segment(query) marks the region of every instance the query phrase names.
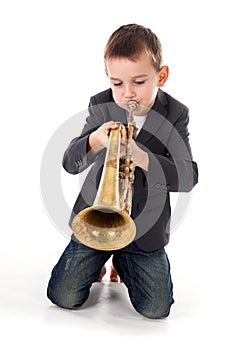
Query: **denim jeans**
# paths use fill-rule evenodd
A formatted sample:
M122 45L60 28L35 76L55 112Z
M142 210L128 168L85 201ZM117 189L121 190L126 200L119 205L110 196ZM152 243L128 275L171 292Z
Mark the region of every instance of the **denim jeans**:
M170 308L173 302L173 290L170 272L170 266L167 255L164 248L158 250L154 252L143 252L134 242L122 249L115 251L105 251L95 250L84 245L72 238L71 240L52 272L47 291L48 298L55 304L61 307L69 309L79 309L88 298L92 284L97 281L102 267L113 254L113 264L127 288L131 302L136 311L145 317L152 318L163 318L168 316L170 312Z

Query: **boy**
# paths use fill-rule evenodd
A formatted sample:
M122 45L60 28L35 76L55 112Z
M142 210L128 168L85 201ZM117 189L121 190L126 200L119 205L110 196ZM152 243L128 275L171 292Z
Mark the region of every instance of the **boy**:
M81 135L72 141L65 153L63 163L65 170L72 174L78 174L92 164L72 212L71 219L84 208L92 205L95 198L101 175L110 130L118 127L115 120L127 125L127 103L134 100L138 105L134 118L137 128L136 138L132 142L132 154L135 166L131 217L135 221L137 233L134 241L124 248L113 251L103 251L90 248L80 243L73 235L71 240L54 269L48 287L48 296L52 302L63 308L78 309L87 300L92 283L102 279L105 269L104 264L113 255L113 266L111 270L111 280L116 281L118 274L127 287L131 302L137 312L148 318L163 318L168 316L173 302L173 292L169 261L164 247L169 241L170 206L169 192L189 192L198 181L197 165L192 159L187 127L188 121L188 108L161 90L168 77L168 67L162 64L162 51L160 42L151 30L136 24L129 24L119 28L111 35L106 46L104 56L106 73L112 87L92 97L89 106L89 115ZM126 136L124 127L122 137Z

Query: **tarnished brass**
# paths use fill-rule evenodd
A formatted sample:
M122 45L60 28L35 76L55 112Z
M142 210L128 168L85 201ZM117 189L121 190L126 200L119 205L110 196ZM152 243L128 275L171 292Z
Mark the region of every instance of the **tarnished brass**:
M99 250L116 250L125 247L133 241L136 233L136 227L134 222L130 216L132 201L132 185L134 177L134 167L131 152L131 144L134 127L133 118L133 112L138 107L135 101L128 102L129 116L127 130L126 154L120 157L121 131L122 125L120 122L117 129L112 129L110 133L104 166L98 190L93 206L84 209L75 216L72 223L72 229L75 236L80 242L89 247Z

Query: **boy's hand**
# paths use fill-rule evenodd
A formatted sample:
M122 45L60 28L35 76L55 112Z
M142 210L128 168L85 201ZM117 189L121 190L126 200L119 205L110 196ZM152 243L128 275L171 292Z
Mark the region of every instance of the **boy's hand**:
M132 152L132 156L135 166L138 166L147 171L148 171L149 163L149 158L148 153L142 150L133 139L132 142L132 146L131 148Z
M108 145L109 133L112 129L117 129L119 125L114 122L115 121L112 121L105 123L102 125L89 136L89 150L93 152L93 153L97 153ZM147 171L148 169L148 165L149 161L148 154L141 149L141 148L137 146L136 142L132 139L132 156L136 166L138 166L142 168ZM127 141L126 134L126 129L123 125L122 127L121 134L121 150L120 152L121 156L126 154L125 153L126 149L125 151Z
M147 152L143 151L137 144L133 138L131 141L131 155L135 166L138 166L147 171L148 171L149 162L149 158ZM122 133L121 145L120 156L124 156L126 153L126 146L127 142L126 135L126 131L124 127Z
M95 153L99 152L99 151L105 147L107 147L110 129L116 129L118 128L118 124L117 124L113 121L111 121L103 124L89 136L89 150L91 150Z

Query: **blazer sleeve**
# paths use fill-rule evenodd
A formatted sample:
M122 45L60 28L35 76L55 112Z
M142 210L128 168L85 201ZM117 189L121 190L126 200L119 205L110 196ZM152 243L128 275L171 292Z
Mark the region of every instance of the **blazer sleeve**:
M92 152L88 152L88 143L89 135L101 125L105 122L104 119L103 113L99 113L102 111L97 111L98 107L94 98L95 97L91 97L88 109L88 117L86 118L86 122L82 131L79 137L74 138L69 145L64 154L63 161L63 166L66 171L71 174L77 174L83 171L93 163L104 151L98 152L100 153L94 156L93 157Z
M191 147L190 148L188 127L189 119L189 111L187 107L183 109L181 114L177 119L175 123L167 127L169 136L166 142L166 149L163 155L149 152L149 167L147 177L150 193L160 190L164 190L172 192L187 192L191 191L198 181L198 170L196 162L193 161Z

